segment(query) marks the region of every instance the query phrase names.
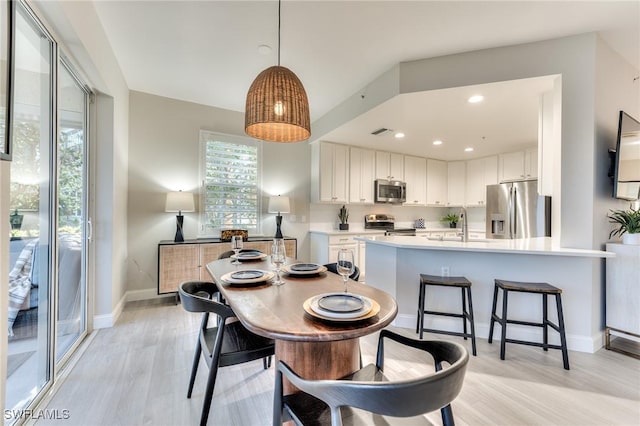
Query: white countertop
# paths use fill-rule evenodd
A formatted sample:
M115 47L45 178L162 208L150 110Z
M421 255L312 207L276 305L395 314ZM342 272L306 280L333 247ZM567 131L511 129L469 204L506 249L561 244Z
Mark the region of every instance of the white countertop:
M484 240L464 242L458 241L445 241L431 240L421 236L362 236L354 239L367 242L369 244L377 244L401 248L432 250L457 251L500 253L566 256L589 257L615 257L615 254L607 251L566 248L557 247L549 237L538 238L505 240Z
M351 229L347 231L342 231L335 229L330 230L322 229L312 229L308 231L311 233L333 236L336 235L367 235L369 234L376 235L384 234L385 230L381 230L365 229L361 228L359 229ZM422 228L416 229L416 234L420 234L430 232L439 232L458 231L462 230L459 228L452 228ZM473 232L484 233L484 230L476 229L469 228L469 232Z

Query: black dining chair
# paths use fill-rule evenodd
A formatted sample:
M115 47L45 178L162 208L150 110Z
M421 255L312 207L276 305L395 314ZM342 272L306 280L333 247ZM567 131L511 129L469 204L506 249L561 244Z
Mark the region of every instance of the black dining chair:
M283 421L293 420L296 424L303 425L307 424L341 426L343 419L350 424L356 419L350 418L356 413L348 407L355 408L379 415L397 417L411 417L437 410L441 411L443 425L454 425L451 403L458 395L462 387L469 356L465 348L458 343L445 341L422 341L400 335L387 330L382 330L379 338L376 364L371 364L342 379L336 380L307 380L300 377L285 363L281 361L277 364L274 398L274 414L273 425L281 425ZM435 372L415 378L396 381L389 381L384 375L383 368L385 339L389 339L410 347L427 352L434 360ZM302 392L283 396L283 376ZM377 424L376 420L369 419L366 423ZM444 362L450 365L443 369Z
M228 306L216 300L220 295L217 285L211 282L189 281L181 284L179 288L180 299L185 310L189 312L203 312L188 389L187 398L191 397L201 353L204 358L209 369L209 373L205 392L200 424L206 425L213 395L218 368L247 362L263 358L263 366L265 370L271 365L271 357L275 352L275 346L273 340L254 334L248 330L238 321L227 323L226 319L235 317L233 310ZM215 327L208 326L210 312L216 314L219 319Z
M360 275L360 271L358 267L354 265L354 272L350 275L350 279L355 280L353 281L358 281ZM337 263L330 263L324 265L327 269L329 271L333 273L338 274L337 267Z

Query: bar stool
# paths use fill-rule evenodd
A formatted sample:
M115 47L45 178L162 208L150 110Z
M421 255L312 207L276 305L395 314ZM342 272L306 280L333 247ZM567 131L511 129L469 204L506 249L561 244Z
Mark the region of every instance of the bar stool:
M502 326L501 335L501 341L500 356L501 360L505 360L505 347L506 343L522 344L532 346L542 347L544 351L550 349L560 349L562 352L564 369L569 370L569 365L561 297L562 290L552 285L545 283L519 282L495 279L492 313L489 332L488 343L492 343L494 325L496 321ZM528 293L541 294L543 303L543 316L542 323L538 323L523 321L511 320L507 318L507 311L508 295L509 291ZM543 343L518 340L506 338L506 325L509 323L543 328ZM547 309L548 304L547 299L547 295L555 295L557 311L558 324L554 324L548 320ZM548 327L550 326L560 333L561 345L552 345L548 343ZM503 291L502 308L502 317L497 317L496 312L498 293L499 288Z
M444 334L464 337L465 341L469 336L472 341L472 352L475 357L476 353L476 347L475 332L471 291L471 282L464 277L449 277L435 276L424 274L420 274L420 285L416 331L422 340L424 331L439 334ZM462 296L462 314L454 313L425 310L426 296L426 286L436 286L460 288ZM463 333L458 332L430 329L424 328L424 314L451 317L462 318L463 322ZM467 320L470 324L470 333L467 332ZM467 312L467 302L469 308Z

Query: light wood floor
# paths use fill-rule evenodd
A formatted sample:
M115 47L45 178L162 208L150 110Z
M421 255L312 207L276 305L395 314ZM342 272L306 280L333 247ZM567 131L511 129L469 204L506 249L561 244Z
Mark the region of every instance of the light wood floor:
M186 391L200 315L186 313L180 305L137 302L127 305L115 327L98 331L82 356L45 408L70 411L70 419L38 421L38 425L61 423L69 425L198 425L206 378L207 366L201 363L192 399L186 399ZM595 354L570 352L571 371L562 369L561 352L517 345L507 345L506 361L499 361L499 346L478 340L478 357L471 357L462 392L452 405L457 425L640 425L640 360L602 349ZM271 425L272 407L273 369L263 370L261 361L223 368L219 372L209 421L209 425ZM388 347L385 371L397 377L407 377L424 370L413 353L403 349ZM364 363L373 362L377 335L361 339ZM439 413L432 413L425 418L426 424L441 425ZM409 335L414 335L411 330L400 330Z

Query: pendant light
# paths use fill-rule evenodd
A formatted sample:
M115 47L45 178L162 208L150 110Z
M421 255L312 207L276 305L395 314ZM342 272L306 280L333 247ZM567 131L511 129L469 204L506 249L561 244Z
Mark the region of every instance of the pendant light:
M258 75L251 85L246 98L245 121L245 131L248 135L261 140L276 142L296 142L308 139L310 135L310 119L308 99L304 87L296 75L289 69L280 65L280 30L281 0L278 0L278 65L267 68Z

